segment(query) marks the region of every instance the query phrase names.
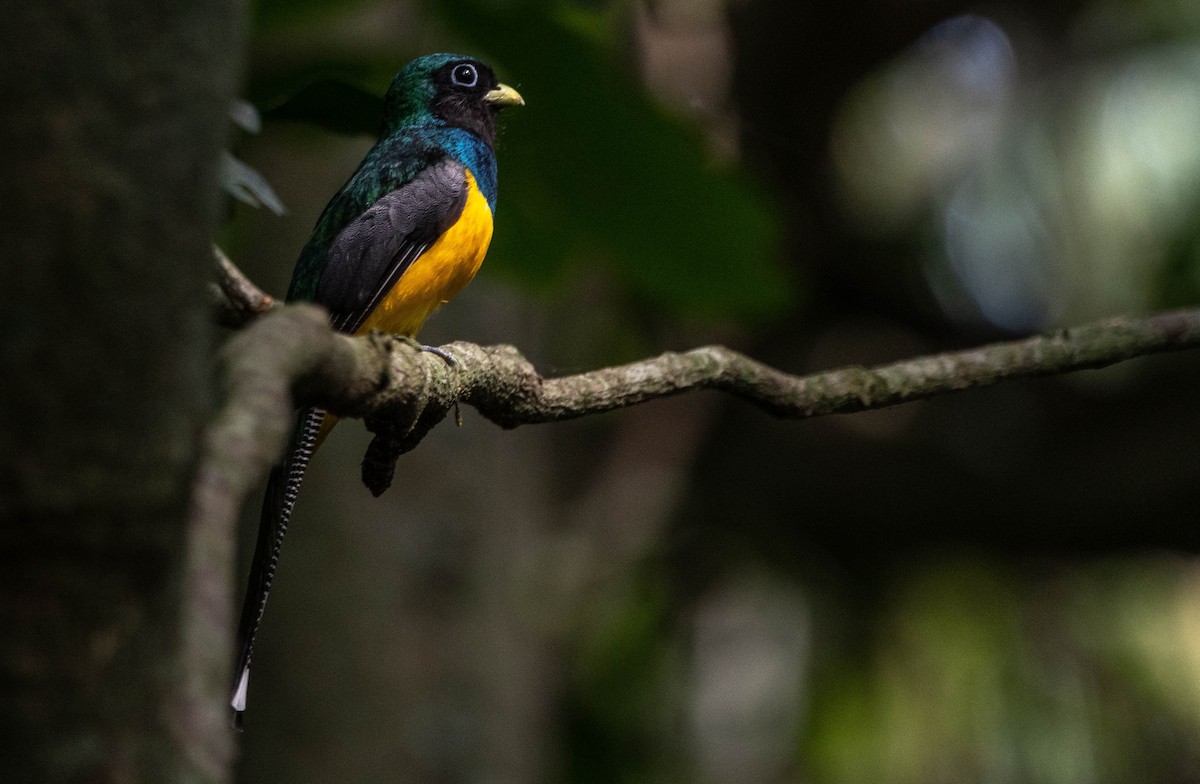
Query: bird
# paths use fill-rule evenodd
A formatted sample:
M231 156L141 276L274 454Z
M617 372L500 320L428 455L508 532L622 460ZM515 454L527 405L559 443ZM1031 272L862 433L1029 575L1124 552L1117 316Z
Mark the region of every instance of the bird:
M430 314L458 293L476 275L491 241L497 190L497 169L494 151L497 112L525 102L515 89L498 81L491 67L473 57L447 53L423 55L406 64L394 77L384 99L383 121L378 139L351 177L326 205L298 259L286 296L289 301L311 301L327 308L333 329L356 336L376 330L413 339ZM311 457L337 419L318 408L299 408L295 428L284 459L273 468L269 477L239 627L232 700L235 726L242 726L255 641L301 483ZM420 347L438 353L453 364L453 357L431 346Z

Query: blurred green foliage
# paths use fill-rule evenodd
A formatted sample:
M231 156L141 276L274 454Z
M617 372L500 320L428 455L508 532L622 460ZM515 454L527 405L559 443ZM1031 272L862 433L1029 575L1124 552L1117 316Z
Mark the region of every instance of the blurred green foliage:
M564 738L569 780L583 784L602 784L615 781L637 782L672 781L670 749L663 746L664 728L670 726L674 711L670 686L678 682L680 665L673 641L674 633L666 586L662 580L645 574L611 602L600 623L582 633L570 675L570 701L565 707Z
M484 276L505 276L544 296L537 317L553 323L544 341L632 351L631 324L663 319L771 320L796 302L796 280L823 280L804 266L819 254L781 259L783 230L839 236L808 214L784 228L775 206L819 188L821 172L795 171L793 192L768 196L750 174L713 161L699 130L656 103L631 69L630 3L571 0L429 0L421 6L434 29L392 43L382 33L356 46L325 44L316 31L376 4L355 0L263 0L257 4L248 95L270 120L304 123L366 139L378 125L382 92L403 60L434 47L477 53L526 96L527 107L502 115L497 231ZM1049 557L1032 564L992 555L964 558L938 553L883 578L878 602L845 602L814 628L814 661L795 745L795 779L821 783L1196 781L1200 667L1195 566L1168 558L1064 565ZM974 409L926 408L916 422L867 438L819 424L802 447L794 429L769 442L755 423L726 426L743 440L741 474L723 464L713 485L738 501L728 536L740 543L766 531L809 552L825 516L862 550L901 543L935 510L967 537L982 524L969 514L996 499L1031 498L1006 528L1063 526L1073 498L1107 497L1092 485L1132 488L1111 511L1085 505L1088 528L1137 528L1165 508L1147 502L1148 493L1176 494L1186 509L1196 498L1176 477L1195 474L1180 446L1181 408L1163 408L1159 423L1121 414L1129 445L1091 407L1070 423L1049 408L1053 431L1039 419L1048 396L1072 391L1049 384L1022 391L1036 406L1004 391ZM688 644L677 631L686 609L669 581L623 574L629 585L563 638L539 687L555 691L551 724L560 781L696 781L683 741ZM944 151L954 176L931 177L928 160L910 170L927 193L890 254L862 253L860 246L832 246L827 257L837 268L839 317L869 311L859 288L904 264L924 265L953 282L955 271L941 261L946 194L966 176L945 117L975 118L978 95L947 107L946 68L919 69L934 79L919 90L898 85L893 55L879 52L874 71L853 78L894 88L912 126L865 114L856 129L895 144L878 157L852 155L848 160L895 192L901 156ZM1054 138L1053 150L1069 152L1077 183L1095 183L1091 149L1064 131L1096 125L1065 99L1090 82L1073 73L1061 83L1036 85L1021 114L1005 96L994 105L999 141ZM1170 257L1163 268L1108 248L1109 219L1086 225L1080 235L1156 285L1154 303L1193 305L1200 289L1200 245L1195 218L1170 236ZM613 419L597 419L565 433L586 460L548 459L560 466L545 517L565 519L585 491ZM1019 156L984 158L997 180L1030 174L1073 209L1054 213L1077 221L1081 200L1049 156L1022 170ZM834 60L840 47L879 45L852 25L815 30ZM1130 283L1086 254L1076 277L1128 295ZM790 362L805 355L822 325L805 324L770 349ZM798 583L812 576L792 549L768 558ZM750 557L720 543L693 571ZM871 353L869 329L845 338L847 362ZM1022 189L994 190L1025 210L1039 202ZM893 225L874 212L853 229L867 234ZM982 138L977 126L964 122L959 140L971 150ZM840 586L833 580L810 591L833 604ZM993 292L1022 270L997 267ZM809 102L771 108L810 117ZM794 498L784 516L772 516L771 501ZM713 507L677 524L690 532ZM1144 114L1126 109L1131 128L1146 126ZM853 644L837 644L836 633L852 625ZM872 573L837 576L848 583L877 579ZM994 210L1003 221L1014 215L1006 201ZM912 294L891 286L890 305ZM321 204L332 192L299 194ZM715 461L719 446L694 458ZM256 140L267 145L279 124Z
M792 287L779 257L777 218L765 193L744 173L713 161L698 130L657 106L622 63L624 3L600 8L541 1L507 4L480 2L432 2L428 7L461 38L461 47L486 59L527 98L527 107L504 114L498 153L501 169L498 226L489 257L489 273L503 272L534 290L552 290L587 268L604 268L618 281L632 301L681 317L756 320L778 315L792 300ZM248 90L267 118L311 122L337 132L371 134L377 129L386 79L411 53L394 52L385 60L317 54L308 62L289 61L285 69L257 68ZM292 13L275 2L261 3L255 20L262 35L295 21ZM345 11L346 3L311 0L301 12L314 17Z
M776 314L790 299L778 256L775 220L767 198L743 174L716 166L707 155L698 132L657 108L621 64L620 3L603 9L539 0L504 5L446 0L436 5L455 30L493 57L526 96L529 105L508 120L509 130L502 140L504 232L497 233L496 250L529 283L561 280L571 262L604 262L642 299L678 313L754 318Z
M1000 567L975 557L952 558L917 563L890 581L891 596L877 621L868 657L833 659L818 675L813 714L802 753L818 782L889 782L893 784L966 781L1013 781L1061 784L1095 781L1174 780L1172 768L1199 751L1189 739L1197 728L1196 650L1185 632L1196 619L1188 595L1195 578L1191 567L1154 558L1045 569L1046 564Z
M270 34L286 28L298 28L318 26L328 21L331 16L347 14L367 4L370 0L257 0L252 5L251 25L253 34L260 36Z

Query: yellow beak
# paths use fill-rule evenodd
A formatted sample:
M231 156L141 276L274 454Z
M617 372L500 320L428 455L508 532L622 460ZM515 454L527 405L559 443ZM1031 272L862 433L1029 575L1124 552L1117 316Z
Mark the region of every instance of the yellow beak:
M489 103L498 108L514 106L523 106L525 103L522 97L516 90L509 86L502 83L494 89L485 94L484 98Z

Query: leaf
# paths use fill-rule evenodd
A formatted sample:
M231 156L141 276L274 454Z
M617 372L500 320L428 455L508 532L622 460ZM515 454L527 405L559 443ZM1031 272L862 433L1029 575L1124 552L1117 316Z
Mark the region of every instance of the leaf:
M237 127L249 133L256 134L261 133L261 118L258 111L250 102L243 100L233 100L230 105L229 114L231 119Z
M254 207L264 206L276 215L284 215L287 210L266 179L257 171L237 158L226 149L222 155L220 176L224 190L237 199Z
M263 115L266 119L308 122L337 133L377 136L381 123L384 103L383 97L340 80L326 79L305 84L270 107L264 110Z

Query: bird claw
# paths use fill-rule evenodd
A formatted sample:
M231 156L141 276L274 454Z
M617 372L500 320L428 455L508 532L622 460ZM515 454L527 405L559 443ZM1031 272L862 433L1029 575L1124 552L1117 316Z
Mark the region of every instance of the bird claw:
M414 339L410 338L414 348L420 351L435 354L445 361L447 365L453 368L457 368L459 363L456 357L446 349L436 346L421 344Z

